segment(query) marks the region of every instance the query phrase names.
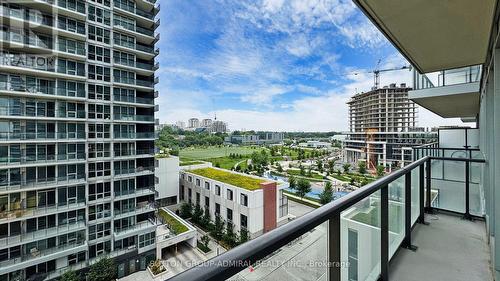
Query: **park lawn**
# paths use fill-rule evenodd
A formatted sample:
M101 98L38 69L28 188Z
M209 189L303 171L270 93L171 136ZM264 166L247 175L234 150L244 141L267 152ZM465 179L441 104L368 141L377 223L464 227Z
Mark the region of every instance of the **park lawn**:
M223 168L221 169L226 169L230 170L231 169L240 161L248 159L249 158L238 158L222 157L218 157L220 158L215 158L205 159L210 162L211 162L213 166Z
M191 173L218 181L235 186L239 187L244 188L251 191L261 189L261 183L267 182L267 180L259 179L248 176L241 174L234 173L213 168L204 168L200 169L197 169L189 171Z
M182 159L199 160L203 160L215 158L227 157L231 154L235 154L248 155L252 154L253 152L262 150L263 149L258 147L244 146L231 146L229 147L217 147L195 148L190 148L182 149L179 154L180 158Z

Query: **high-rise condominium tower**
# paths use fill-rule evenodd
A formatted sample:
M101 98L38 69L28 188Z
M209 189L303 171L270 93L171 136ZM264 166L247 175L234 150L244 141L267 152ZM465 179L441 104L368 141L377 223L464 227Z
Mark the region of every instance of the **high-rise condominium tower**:
M159 22L154 20L158 10L154 0L51 0L11 1L5 0L0 2L0 228L0 281L53 279L68 269L84 269L104 256L115 258L119 276L144 268L150 260L155 258L154 245L155 232L154 207L154 150L155 102L155 57L159 52L153 48L159 38L154 34Z

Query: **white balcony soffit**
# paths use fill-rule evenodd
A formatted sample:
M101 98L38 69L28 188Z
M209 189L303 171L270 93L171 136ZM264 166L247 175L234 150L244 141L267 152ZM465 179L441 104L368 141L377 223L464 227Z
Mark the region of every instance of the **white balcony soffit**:
M438 1L420 0L353 0L370 19L414 66L422 73L434 72L440 70L457 68L465 66L482 64L486 58L492 24L497 0L442 0Z
M479 102L480 98L479 93L479 82L475 82L432 88L410 91L408 95L409 99L429 110L444 118L457 118L476 117L479 111Z

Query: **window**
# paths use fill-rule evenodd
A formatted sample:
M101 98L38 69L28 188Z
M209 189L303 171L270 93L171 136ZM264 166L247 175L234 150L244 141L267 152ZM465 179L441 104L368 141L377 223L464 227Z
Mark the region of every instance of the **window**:
M119 64L128 66L135 67L136 65L136 59L135 55L123 52L118 51L114 51L114 62Z
M193 180L192 176L188 176L188 181L191 182L193 181L192 178Z
M125 29L135 31L136 29L136 21L133 19L115 14L114 17L114 26L119 26Z
M90 0L88 1L92 2L106 6L106 7L110 7L110 0Z
M227 219L228 223L232 223L233 219L233 213L232 209L227 208Z
M126 180L122 180L114 181L114 188L115 196L118 196L132 194L135 192L136 185L135 183L135 179L124 179Z
M88 104L88 118L91 119L101 119L110 120L111 118L110 105L96 104Z
M89 258L93 258L98 256L103 255L110 252L111 250L111 243L110 241L106 241L104 242L98 243L94 245L90 245L89 248Z
M89 239L90 241L102 238L110 235L111 233L111 223L109 222L104 222L106 223L102 223L94 225L90 225L89 228Z
M155 240L155 232L150 232L152 233L147 233L143 235L139 235L139 248L141 248L154 244Z
M119 33L115 32L114 35L114 43L117 45L133 49L136 49L136 46L135 37L131 36L129 36Z
M90 40L107 44L110 44L110 31L106 29L91 25L89 25L89 31L88 36L89 40Z
M60 36L58 38L58 49L59 51L68 53L81 55L85 55L85 42L75 40Z
M206 210L208 210L210 205L210 201L208 196L205 196L205 204L204 206Z
M215 185L215 192L217 196L220 196L221 194L221 187L219 185Z
M65 8L69 10L76 11L80 13L85 13L85 2L81 0L59 0L57 2L60 7Z
M196 181L196 186L201 186L201 180L197 178Z
M58 18L58 28L61 29L71 32L80 34L84 34L86 33L85 22L79 21L59 15Z
M233 199L233 191L231 189L227 189L227 199L232 201Z
M216 215L220 215L220 205L221 204L217 203L215 205L215 213Z
M201 199L200 193L197 192L196 195L196 205L198 205L199 207Z
M110 101L111 97L111 88L108 86L101 85L89 84L88 87L88 98L90 99L99 100Z
M126 71L122 70L114 69L114 81L120 83L131 84L135 84L135 72Z
M102 204L94 205L89 206L89 220L91 221L108 217L112 216L111 215L111 207L110 203L106 203Z
M111 153L110 149L111 147L110 143L89 143L89 158L97 158L110 157Z
M114 125L114 130L115 138L125 138L130 139L135 138L135 126L133 125Z
M110 138L110 125L108 124L89 124L89 135L88 137L92 139L99 138Z
M248 206L248 196L245 194L240 194L240 204L244 206Z
M89 193L88 197L89 201L92 201L100 199L107 198L111 197L111 182L103 182L105 183L101 183L89 184Z
M82 262L84 262L86 258L86 253L87 252L83 251L76 254L72 254L68 256L68 265L73 265Z
M247 229L248 227L248 219L246 215L241 214L240 217L240 222L241 228Z
M115 87L113 90L114 96L115 101L130 102L135 103L135 95L136 97L135 90L133 89L119 88Z
M59 58L58 60L57 58L57 69L58 73L64 73L62 74L81 76L85 76L85 64L83 63L73 61Z
M90 22L91 21L99 23L106 25L110 25L111 18L109 10L93 6L94 5L88 5L88 11L87 15Z
M111 175L111 163L109 162L98 162L94 163L89 163L89 172L88 174L90 178L96 177L109 176Z
M210 190L210 183L206 181L205 184L205 189Z
M77 97L81 97L85 98L86 96L85 84L83 83L73 81L63 80L57 80L57 94L61 96Z
M58 117L69 118L79 118L84 119L86 114L85 109L85 104L82 103L68 102L59 101L57 107Z
M102 62L106 63L110 63L111 61L111 56L110 49L108 48L98 46L94 45L89 45L88 48L88 59L90 60Z
M111 81L110 72L110 68L108 67L101 66L97 65L93 65L89 64L88 67L88 78L94 80L98 80L102 81L109 82Z

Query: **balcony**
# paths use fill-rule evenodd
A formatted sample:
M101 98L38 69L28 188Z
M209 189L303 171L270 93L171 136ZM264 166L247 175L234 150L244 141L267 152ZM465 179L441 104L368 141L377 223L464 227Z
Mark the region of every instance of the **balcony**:
M483 219L484 213L483 185L481 177L485 161L481 159L459 158L426 156L345 196L310 212L284 225L218 256L201 265L173 277L170 281L191 280L388 280L492 280L489 270L489 256Z
M23 233L19 235L6 237L7 238L0 238L0 247L7 247L7 246L11 247L18 244L23 244L39 240L40 237L47 238L81 230L85 230L86 228L85 221L79 221L75 223L70 223L42 230L31 232Z
M80 241L41 250L34 248L30 249L31 253L22 255L19 257L0 262L0 274L11 271L17 270L56 258L66 256L77 252L87 250L87 245L85 241Z
M137 223L137 224L126 227L119 228L115 228L114 235L116 240L117 239L121 239L132 235L136 235L140 233L144 233L152 230L156 228L157 224L153 221L151 220L148 220Z
M413 77L415 89L409 92L409 98L416 103L430 110L444 118L465 117L476 117L479 111L480 91L479 93L481 75L482 71L481 66L477 65L468 67L456 69L445 70L433 73L421 74L415 71ZM448 100L453 99L453 106L449 106Z

